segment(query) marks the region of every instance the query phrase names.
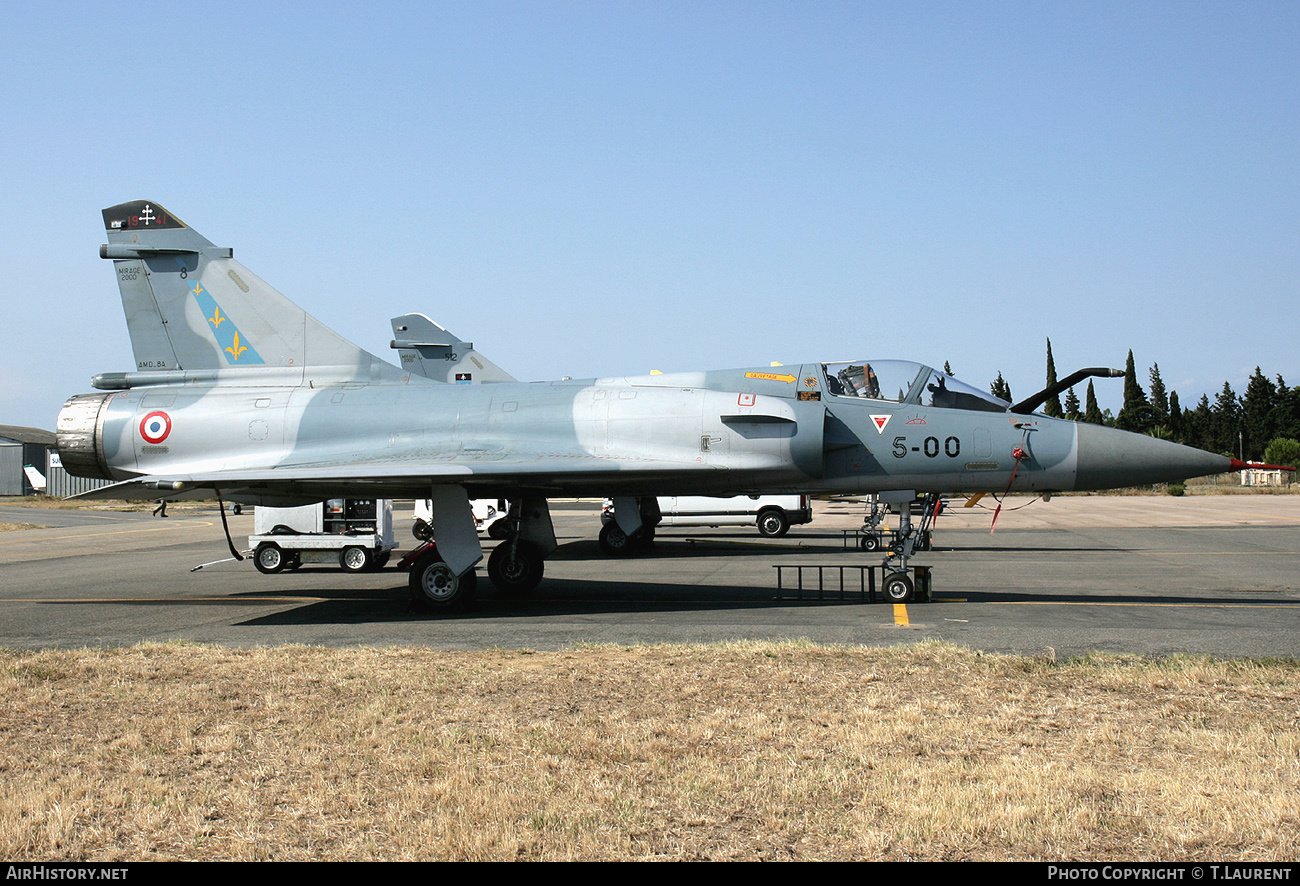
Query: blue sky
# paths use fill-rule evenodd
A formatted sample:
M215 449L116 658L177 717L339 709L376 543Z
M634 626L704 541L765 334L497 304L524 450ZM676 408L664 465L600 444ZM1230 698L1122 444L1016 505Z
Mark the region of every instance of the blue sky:
M523 379L582 377L871 357L951 364L957 376L984 389L1000 371L1020 397L1042 388L1047 337L1062 375L1082 366L1122 364L1132 348L1143 384L1153 362L1187 407L1228 380L1239 393L1255 366L1300 385L1295 315L1300 281L1300 3L816 3L63 3L6 5L0 239L5 347L0 350L0 423L52 427L60 404L98 372L131 369L130 346L109 264L97 258L103 207L134 199L157 200L295 301L364 347L387 358L390 316L423 311ZM1098 381L1102 406L1118 409L1121 383Z

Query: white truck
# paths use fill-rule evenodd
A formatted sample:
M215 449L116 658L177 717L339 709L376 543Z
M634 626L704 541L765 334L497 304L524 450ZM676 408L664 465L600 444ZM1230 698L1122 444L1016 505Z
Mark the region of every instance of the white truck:
M332 499L322 503L293 508L255 507L254 534L248 537L255 567L264 574L276 574L286 569L295 570L305 562L334 562L345 571L356 573L380 569L387 563L396 545L392 527L392 501L384 499Z

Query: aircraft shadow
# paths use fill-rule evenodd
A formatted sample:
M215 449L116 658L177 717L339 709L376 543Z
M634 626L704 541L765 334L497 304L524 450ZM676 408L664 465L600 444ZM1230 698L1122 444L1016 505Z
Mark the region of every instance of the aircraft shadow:
M712 585L684 586L666 582L611 582L602 580L546 579L542 586L525 597L503 595L480 575L478 591L470 608L456 613L423 613L412 609L409 591L404 582L400 587L360 592L342 589L313 589L311 595L320 599L296 607L239 622L242 626L335 623L339 624L449 620L465 621L522 617L592 615L628 613L682 613L725 610L756 610L797 606L856 606L865 605L856 588L841 599L838 590L817 600L814 592L805 591L803 599L796 599L789 591L778 599L775 587ZM260 596L246 594L230 598L232 603Z
M314 589L314 602L238 622L242 626L283 626L321 624L407 623L432 620L466 622L478 620L565 616L635 614L687 614L697 612L732 612L813 607L879 607L883 616L890 608L877 589L875 603L869 602L857 590L804 591L802 597L787 587L779 598L775 588L717 585L682 586L665 582L611 582L602 580L550 579L526 598L503 595L483 578L471 608L451 613L424 613L413 610L407 586L359 592L354 589ZM1038 593L1026 591L974 591L936 589L933 604L910 604L919 619L933 607L980 603L1053 605L1192 605L1208 607L1219 605L1275 607L1282 603L1300 608L1300 601L1279 598L1275 595L1221 598L1153 593ZM230 603L246 602L257 594L232 597Z
M845 547L837 543L799 547L778 542L734 541L722 537L689 539L657 537L652 548L623 558L606 555L595 541L567 542L546 559L552 561L576 561L607 560L612 563L660 559L685 559L727 557L778 557L800 555L839 555L862 558L864 564L878 562L883 556L883 551L863 551L855 547ZM918 560L929 554L958 553L1126 553L1142 550L1138 548L1102 546L1019 545L1005 546L983 544L954 546L936 542L932 551L918 552L913 557Z

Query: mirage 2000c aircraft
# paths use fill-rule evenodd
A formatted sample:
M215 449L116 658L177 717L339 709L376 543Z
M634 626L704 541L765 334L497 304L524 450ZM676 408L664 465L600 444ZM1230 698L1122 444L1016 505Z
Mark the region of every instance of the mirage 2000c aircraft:
M1034 414L1051 390L1013 407L918 362L871 360L536 383L517 383L449 333L432 342L394 325L404 357L424 352L427 364L415 373L382 361L321 324L156 202L132 201L102 211L108 240L99 253L114 264L135 359L135 370L95 376L96 393L72 396L58 415L57 447L65 468L74 475L119 481L87 495L105 498L209 498L287 507L337 497L432 498L435 547L411 567L412 598L421 608L448 609L462 605L476 588L476 565L483 557L470 506L471 498L509 499L509 537L492 551L486 570L502 591L529 591L541 580L545 559L557 546L547 505L548 496L614 496L618 527L630 538L654 530L656 496L790 493L863 494L1050 492L1148 484L1228 471L1242 462L1146 436ZM903 557L884 581L888 597L905 601L912 592ZM1116 374L1114 370L1085 370L1063 381L1058 390L1088 374ZM430 371L440 358L450 369Z

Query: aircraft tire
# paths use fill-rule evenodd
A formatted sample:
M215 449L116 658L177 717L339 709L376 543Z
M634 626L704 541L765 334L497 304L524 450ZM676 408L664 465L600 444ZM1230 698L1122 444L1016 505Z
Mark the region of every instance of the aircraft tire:
M785 535L790 527L789 522L784 512L779 509L772 509L760 513L757 520L758 531L765 537L780 537Z
M599 537L599 542L602 549L607 555L615 557L623 557L630 556L635 550L637 546L635 537L629 537L617 524L612 522L602 527Z
M277 574L286 568L288 559L282 549L277 545L271 542L264 542L259 544L254 554L254 564L258 571L264 574Z
M432 535L432 530L429 524L421 518L416 518L412 527L412 534L418 541L428 541Z
M912 598L913 592L913 583L906 573L900 572L893 572L886 575L883 584L883 591L885 596L891 603L900 604L909 602Z
M456 576L436 552L430 552L415 562L410 569L409 580L413 608L419 611L448 612L463 609L468 605L476 590L477 578L475 571L471 569L462 576Z
M525 594L535 589L542 579L544 572L544 558L538 554L535 546L525 541L518 541L513 545L507 542L497 546L492 552L488 559L487 569L489 578L495 587L504 594L513 595Z
M873 533L868 533L861 536L859 542L859 546L862 550L869 551L876 551L880 546L880 541L878 536Z
M359 546L348 546L341 550L339 556L340 567L346 572L357 573L368 571L373 565L373 555L369 549Z

